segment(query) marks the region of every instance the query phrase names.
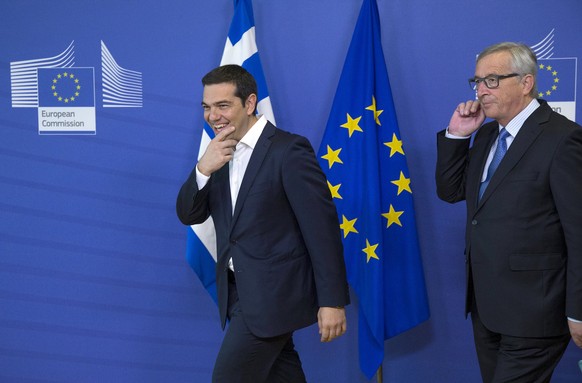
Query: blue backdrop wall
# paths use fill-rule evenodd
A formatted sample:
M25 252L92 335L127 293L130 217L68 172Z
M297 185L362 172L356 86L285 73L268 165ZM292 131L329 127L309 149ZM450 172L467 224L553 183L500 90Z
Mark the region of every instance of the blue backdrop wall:
M111 1L23 0L0 3L0 382L207 382L222 337L216 307L185 261L186 228L179 223L173 210L177 191L196 161L202 125L200 77L219 63L233 11L232 0ZM486 45L511 39L535 46L550 35L553 59L569 59L566 77L567 103L579 117L577 57L582 56L582 3L578 0L458 1L378 0L386 60L413 186L418 228L431 308L431 320L385 343L384 382L480 382L469 321L464 319L463 205L448 205L436 199L434 183L435 133L446 125L456 104L474 96L465 81L473 74L475 55ZM362 0L277 1L255 0L253 4L259 49L277 123L281 128L307 136L317 150L321 139ZM28 90L17 81L17 69L63 54L58 60L74 60L74 67L94 68L94 104L89 103L88 118L95 117L95 134L61 135L39 130L38 108L12 96ZM357 365L357 300L348 308L349 334L330 344L319 344L316 326L299 331L295 338L309 382L367 382ZM103 99L103 87L109 75L102 67L102 49L127 73L140 81L129 95L128 87L112 92L126 101L114 108L114 98ZM571 345L555 373L555 382L578 382L582 379L577 364L582 351Z

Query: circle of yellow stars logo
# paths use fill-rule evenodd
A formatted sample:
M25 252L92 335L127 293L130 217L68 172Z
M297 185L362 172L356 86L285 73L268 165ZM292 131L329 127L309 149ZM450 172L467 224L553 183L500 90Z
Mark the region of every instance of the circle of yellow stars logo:
M545 96L549 96L553 93L551 92L557 91L559 82L558 73L551 65L548 65L540 64L539 67L540 70L545 70L551 73L553 78L553 84L550 88L545 91L537 93L539 94L537 95L541 98Z
M79 79L75 77L73 73L63 72L65 73L60 73L52 80L52 84L51 88L53 96L60 102L67 104L74 101L80 94L81 85L79 83Z

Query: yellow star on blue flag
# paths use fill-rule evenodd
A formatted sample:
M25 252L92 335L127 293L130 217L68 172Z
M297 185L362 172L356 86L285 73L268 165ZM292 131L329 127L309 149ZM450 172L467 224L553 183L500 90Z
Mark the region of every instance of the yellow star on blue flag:
M341 198L334 198L343 235L344 252L349 282L358 297L359 307L358 335L360 367L369 380L379 368L384 358L384 341L415 326L429 318L429 308L417 235L413 201L414 185L411 181L403 148L380 39L380 27L376 0L364 0L340 79L318 155L320 164L332 186L341 185Z

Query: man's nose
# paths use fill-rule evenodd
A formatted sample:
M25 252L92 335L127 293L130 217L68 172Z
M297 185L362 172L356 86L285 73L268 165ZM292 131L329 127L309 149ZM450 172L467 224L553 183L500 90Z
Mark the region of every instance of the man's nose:
M483 81L482 82L478 82L476 86L476 91L477 97L479 97L483 94L488 92L489 90Z
M217 109L213 108L210 108L208 118L211 121L216 121L220 119L220 115L217 113Z

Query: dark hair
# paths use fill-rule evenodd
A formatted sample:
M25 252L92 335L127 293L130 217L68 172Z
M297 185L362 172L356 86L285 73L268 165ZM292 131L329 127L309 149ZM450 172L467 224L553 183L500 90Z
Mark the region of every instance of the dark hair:
M230 83L236 86L235 96L241 99L243 106L250 95L254 94L258 96L257 85L253 76L246 70L242 66L230 64L218 67L206 74L202 79L203 86L220 84L225 83ZM256 113L256 104L254 113Z

